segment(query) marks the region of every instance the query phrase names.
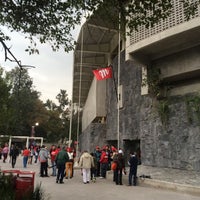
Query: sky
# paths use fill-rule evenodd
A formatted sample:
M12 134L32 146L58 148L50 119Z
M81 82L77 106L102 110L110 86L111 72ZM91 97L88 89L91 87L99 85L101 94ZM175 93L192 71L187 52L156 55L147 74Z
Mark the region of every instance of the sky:
M34 68L29 68L28 71L30 76L33 80L33 84L36 90L41 93L40 99L45 103L48 98L56 103L56 97L59 93L61 89L66 90L69 97L71 100L72 92L72 83L73 61L73 52L67 53L62 50L57 51L59 52L53 52L50 45L46 44L42 45L38 42L37 45L39 50L39 54L29 55L29 53L24 50L30 45L29 40L26 40L22 34L16 32L11 34L7 29L6 32L11 38L11 40L5 43L17 60L21 61L21 65L28 65L36 67ZM8 60L5 62L4 48L0 45L0 66L6 69L6 71L10 71L12 69L17 66L17 63L11 62ZM78 29L74 35L74 38L76 41L78 33Z

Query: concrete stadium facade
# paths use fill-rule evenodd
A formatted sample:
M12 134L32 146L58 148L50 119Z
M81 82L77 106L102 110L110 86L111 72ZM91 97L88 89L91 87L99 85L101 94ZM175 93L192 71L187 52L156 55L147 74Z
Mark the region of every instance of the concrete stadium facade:
M119 121L119 134L118 136L117 123L118 108L114 78L117 82L118 72L118 64L119 60L116 50L118 46L118 39L117 31L112 29L112 27L105 27L101 22L93 24L90 20L86 22L87 26L83 25L80 36L85 34L85 39L83 40L83 47L80 54L81 47L77 45L75 51L73 89L74 103L78 103L77 92L81 85L82 95L79 100L83 108L82 123L82 131L79 138L80 146L80 151L86 150L93 151L96 145L102 146L106 144L117 145L119 139L120 147L124 149L126 157L130 151L140 151L142 164L146 165L200 171L200 86L200 10L199 8L194 17L188 21L186 21L181 1L173 1L174 5L174 10L167 20L161 22L152 28L147 29L143 26L136 32L134 32L124 40L121 40L120 67L120 83L119 92L120 96ZM93 77L92 70L99 66L104 67L110 65L111 63L113 67L113 79L109 79L102 81L98 81ZM104 32L105 40L102 35L102 40L97 43L91 44L92 38L101 38L97 35L100 31ZM94 29L92 32L92 36L87 34L89 28ZM79 37L78 42L80 46L81 37Z

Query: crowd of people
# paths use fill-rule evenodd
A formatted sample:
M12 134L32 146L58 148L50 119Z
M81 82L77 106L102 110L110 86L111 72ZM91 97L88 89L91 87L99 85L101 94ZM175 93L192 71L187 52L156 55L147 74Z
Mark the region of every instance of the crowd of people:
M48 170L52 169L51 170L51 176L56 176L56 183L64 183L64 178L69 179L73 178L74 174L74 168L75 164L81 169L82 177L84 184L90 183L90 181L96 182L97 177L105 179L107 174L108 169L113 171L113 182L117 185L123 185L122 180L122 176L127 173L126 168L128 163L129 172L128 179L129 186L133 185L136 186L137 182L137 175L138 157L136 152L130 152L130 156L126 163L124 156L123 149L117 149L113 146L106 145L101 148L97 145L94 151L90 153L86 150L82 152L78 159L76 156L76 152L74 148L68 147L63 146L62 148L58 145L52 145L48 150L48 147L44 145L40 146L34 145L36 146L30 145L30 148L25 147L21 152L16 145L12 144L9 150L7 142L4 147L0 149L0 158L5 163L9 155L10 158L9 161L14 169L16 163L17 157L21 154L23 157L23 167L26 168L27 164L40 163L40 177L48 177L49 175Z

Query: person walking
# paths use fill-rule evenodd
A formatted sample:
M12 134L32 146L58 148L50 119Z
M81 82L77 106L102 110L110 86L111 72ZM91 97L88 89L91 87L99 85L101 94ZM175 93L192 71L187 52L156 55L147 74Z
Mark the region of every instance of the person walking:
M56 162L55 161L57 153L56 148L56 146L54 145L52 145L50 152L51 161L52 173L51 175L54 176L56 176Z
M34 153L34 146L31 145L29 151L30 151L29 164L32 164Z
M129 186L133 185L136 186L137 182L137 173L138 159L135 152L133 154L131 151L130 156L130 158L128 162L129 167L130 165L129 174L129 181L128 179L129 183Z
M94 165L95 166L91 167L91 181L96 182L97 172L97 160L94 154L95 153L91 153L92 158L93 158Z
M83 183L85 184L90 182L90 171L93 166L94 168L94 164L93 157L86 151L84 151L80 158L79 165L81 167L82 171L83 179Z
M9 149L8 145L6 142L2 151L3 153L3 162L5 163L8 155Z
M12 147L11 147L9 155L10 155L12 168L14 168L16 163L17 158L19 155L19 151L17 146L16 145L12 145Z
M2 158L2 153L3 149L1 145L0 146L0 161Z
M60 182L61 184L64 183L63 180L64 176L65 166L66 163L69 159L68 154L67 154L65 146L63 146L62 150L60 150L56 157L55 161L58 169L57 174L57 176L56 183Z
M30 152L26 146L22 152L23 160L23 167L26 168L27 166L28 159L30 155Z
M69 159L66 163L66 170L65 168L66 172L65 178L68 179L69 176L70 180L73 176L73 152L71 148L69 146L67 149L67 152Z
M46 149L45 145L42 145L42 147L39 153L40 169L40 176L43 177L48 177L48 154L49 156L47 148Z
M35 159L34 163L36 164L38 159L40 148L41 147L36 145L34 148L34 155Z

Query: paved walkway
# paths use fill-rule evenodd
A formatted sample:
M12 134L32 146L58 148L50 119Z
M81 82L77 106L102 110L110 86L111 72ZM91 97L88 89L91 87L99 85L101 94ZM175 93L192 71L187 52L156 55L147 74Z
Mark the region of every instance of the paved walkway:
M150 186L155 188L170 189L168 190L178 191L184 193L200 196L200 172L189 171L177 169L163 168L139 165L138 170L139 184L145 186ZM148 177L149 176L151 177L149 178L141 178L139 177L144 175Z
M193 186L200 187L200 172L189 171L183 170L166 168L162 168L147 166L140 165L138 169L138 176L143 175L150 175L152 179L174 183L188 185Z
M200 173L195 172L191 171L179 170L175 169L161 168L147 166L139 165L138 168L138 179L139 185L151 188L162 188L166 190L167 189L178 191L182 193L193 195L199 197L196 199L200 199ZM42 183L43 187L50 192L53 200L59 195L64 195L59 192L61 188L66 187L55 183L55 177L43 178L39 177L39 163L37 164L29 165L25 170L22 166L22 158L19 156L15 169L22 170L32 171L36 172L35 177L35 185ZM75 172L76 176L71 180L63 180L67 184L63 184L67 186L70 181L77 187L82 191L82 179L79 168ZM109 185L113 185L112 179L113 177L113 172L109 171L107 174L107 180L98 179L98 187L92 185L97 192L99 187L103 186L105 183ZM0 160L0 166L2 170L8 170L12 169L10 163L2 163L2 160ZM123 175L123 184L126 185L128 184L128 175ZM150 178L139 178L143 175L152 177ZM140 188L142 190L143 187L136 187L137 189ZM51 169L49 169L49 176L51 172ZM187 200L192 199L191 197ZM120 192L122 189L120 187ZM123 186L124 190L126 190ZM77 194L80 195L82 194Z

